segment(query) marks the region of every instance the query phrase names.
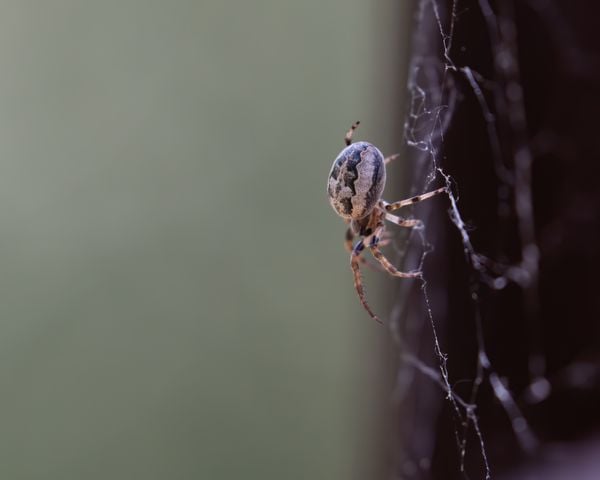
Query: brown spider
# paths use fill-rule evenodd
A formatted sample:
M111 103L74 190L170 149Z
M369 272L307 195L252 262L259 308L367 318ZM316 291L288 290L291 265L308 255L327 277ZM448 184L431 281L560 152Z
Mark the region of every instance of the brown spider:
M380 319L375 315L366 301L358 262L365 262L361 254L366 246L375 258L388 273L396 277L409 278L421 277L421 271L402 272L395 268L378 247L384 244L381 240L385 232L384 219L402 227L415 228L422 228L422 221L413 219L404 219L390 213L395 210L430 198L447 191L446 186L427 193L389 204L381 198L385 183L386 176L385 165L397 158L398 154L385 158L375 146L367 142L352 143L352 135L360 122L356 121L345 135L346 148L343 149L334 162L329 174L327 189L330 203L337 214L350 224L346 234L346 247L351 254L351 267L353 271L355 288L362 305L373 319L382 324ZM362 237L352 248L352 241L356 235Z

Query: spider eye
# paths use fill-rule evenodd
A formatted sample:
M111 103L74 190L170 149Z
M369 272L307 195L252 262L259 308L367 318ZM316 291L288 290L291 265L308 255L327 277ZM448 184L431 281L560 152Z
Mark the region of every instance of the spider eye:
M384 188L386 175L383 155L375 146L367 142L357 142L345 148L338 156L334 162L329 175L327 189L330 202L337 214L346 219L359 219L369 215L381 197Z

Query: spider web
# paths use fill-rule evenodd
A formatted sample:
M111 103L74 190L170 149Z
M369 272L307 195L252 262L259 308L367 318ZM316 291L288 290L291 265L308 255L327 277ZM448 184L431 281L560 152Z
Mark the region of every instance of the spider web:
M416 293L408 281L399 285L400 293L392 314L390 328L401 358L396 378L395 397L403 412L402 418L400 454L394 478L403 479L432 478L432 464L439 441L435 434L440 412L447 416L456 447L453 460L437 462L458 466L459 477L490 479L494 469L488 449L483 414L477 409L483 389L487 389L502 410L506 424L521 452L530 453L536 449L538 441L505 377L499 374L486 345L486 304L482 300L506 289L517 289L522 296L525 315L532 320L532 347L528 354L528 393L540 401L548 392L545 362L535 338L541 330L534 320L539 317L538 306L539 248L535 240L532 192L532 152L530 148L519 68L515 18L509 2L499 2L493 9L488 0L462 1L422 0L416 5L407 90L409 102L404 124L407 161L415 167L409 195L415 195L445 185L452 191L447 198L428 201L415 207L414 216L425 220L427 230L411 232L407 247L396 247L397 256L404 259L408 269L423 268L425 277ZM478 225L468 225L461 212L460 181L449 174L446 167L445 140L464 101L476 101L489 155L482 162L489 163L496 180L499 217L513 220L518 241L514 249L498 249L494 255L480 253L473 233ZM459 238L464 255L462 262L468 274L465 282L471 310L464 314L471 323L473 350L469 378L453 376L453 357L447 353L444 340L452 327L445 320L449 299L444 288L447 278L428 270L428 256L456 255L444 248L445 239L439 225L446 221L453 225L451 232ZM477 68L468 63L468 41L460 31L465 16L476 18L487 37L490 62ZM447 205L448 216L444 216L437 207ZM509 146L501 139L509 135ZM450 473L445 478L456 478Z

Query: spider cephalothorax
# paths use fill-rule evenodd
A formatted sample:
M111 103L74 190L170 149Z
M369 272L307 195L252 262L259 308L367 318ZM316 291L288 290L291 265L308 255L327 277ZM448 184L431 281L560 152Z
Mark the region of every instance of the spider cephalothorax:
M345 136L346 146L335 160L329 173L327 189L330 203L337 214L350 224L346 234L346 247L351 253L351 267L353 271L355 287L362 304L372 318L379 322L379 318L372 311L365 299L359 267L359 262L365 262L361 254L366 246L375 258L387 272L394 276L408 278L421 276L421 271L402 272L395 268L383 254L379 248L385 229L384 219L403 227L421 227L421 221L412 219L404 219L388 212L422 201L446 191L445 187L398 202L388 203L381 198L385 184L386 176L385 166L399 155L394 155L384 158L381 152L373 145L367 142L352 143L352 134L360 122L355 122ZM362 238L353 247L352 242L356 234Z

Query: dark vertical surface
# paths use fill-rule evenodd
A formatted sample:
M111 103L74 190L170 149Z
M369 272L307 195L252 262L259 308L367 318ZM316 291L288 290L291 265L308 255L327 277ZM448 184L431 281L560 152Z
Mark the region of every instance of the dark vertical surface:
M456 228L440 213L435 253L428 259L429 278L447 294L439 298L433 308L446 313L440 337L448 357L451 380L474 379L477 355L476 310L480 311L485 347L496 372L508 386L540 444L527 455L520 448L509 419L486 381L481 387L476 407L493 476L517 480L535 472L545 478L600 478L600 468L593 465L580 477L567 474L558 477L564 466L553 462L551 471L547 471L549 463L561 457L566 465L582 465L582 456L598 457L598 449L590 448L600 431L600 285L600 140L598 116L600 109L600 44L598 26L600 5L581 1L572 2L540 1L491 3L498 23L515 21L518 53L519 84L522 88L527 126L526 132L516 132L510 119L516 111L496 100L509 97L511 79L496 68L493 60L498 53L477 1L458 1L459 13L450 54L458 69L466 65L490 81L491 87L483 90L496 120L503 163L514 171L516 154L524 141L533 155L531 184L534 213L534 233L539 252L539 276L532 289L512 284L501 290L493 290L479 282L463 256L463 247ZM512 187L502 185L493 163L493 153L480 106L467 79L460 71L451 71L460 98L443 143L442 167L453 177L460 191L460 212L472 228L469 233L477 251L507 265L522 262L521 239ZM413 429L433 431L435 443L430 472L405 478L459 479L468 476L460 471L453 416L447 403L438 408L435 423L421 412ZM483 478L480 451L473 436L466 451L466 468L469 478ZM471 386L457 383L456 392L467 397ZM452 1L437 2L450 12ZM480 300L474 304L471 295L475 287ZM432 42L439 42L439 32L432 30ZM579 451L577 460L571 453Z

